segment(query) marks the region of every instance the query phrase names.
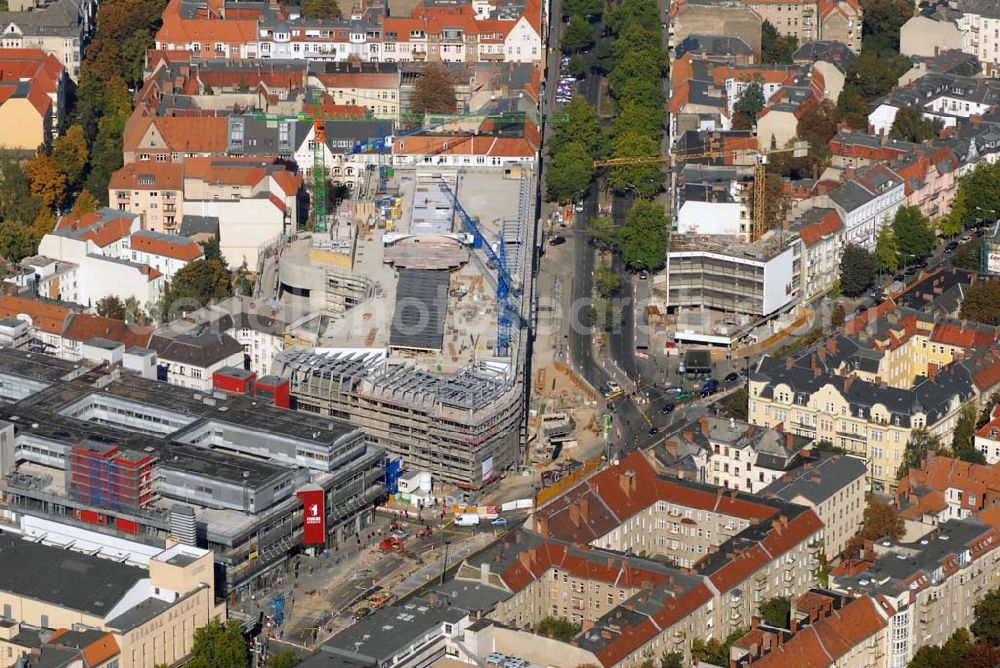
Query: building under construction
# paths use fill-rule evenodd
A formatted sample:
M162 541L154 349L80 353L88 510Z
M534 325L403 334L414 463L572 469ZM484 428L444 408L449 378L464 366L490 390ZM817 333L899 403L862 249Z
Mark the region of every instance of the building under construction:
M329 314L329 324L317 331L307 349L287 349L276 357L270 373L289 379L293 405L299 410L341 418L364 430L370 439L413 469L430 471L440 478L468 488L478 487L517 465L523 452L526 367L529 357L535 231L533 178L527 173L512 175L496 169L399 169L401 213L391 230L359 236L350 259L352 274L365 277L373 287L366 297L342 314ZM309 338L296 332L286 339L305 344Z

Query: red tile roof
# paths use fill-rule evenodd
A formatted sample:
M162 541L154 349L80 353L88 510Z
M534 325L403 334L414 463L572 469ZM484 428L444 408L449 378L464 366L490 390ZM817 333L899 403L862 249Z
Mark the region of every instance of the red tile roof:
M843 220L838 212L834 210L830 210L820 221L813 223L802 228L800 232L800 236L803 242L807 247L813 245L825 237L832 234L836 233L844 228Z
M155 328L128 324L124 321L95 315L78 313L71 316L63 334L67 338L78 341L85 341L97 337L119 342L128 347L136 346L141 347L146 347Z
M59 233L70 234L77 231L76 238L89 241L102 248L116 242L129 235L136 218L127 214L115 215L111 209L103 209L97 212L87 213L75 218L68 215L62 217L58 220L54 232Z
M143 252L189 262L193 261L203 256L202 247L197 243L187 238L174 235L165 235L144 231L139 231L132 235L130 241L132 250ZM170 236L169 240L163 237Z
M850 601L840 609L831 611L827 616L821 617L761 658L748 664L754 668L825 668L848 654L851 650L887 627L886 615L870 597L865 596Z
M70 309L38 300L3 294L0 298L0 317L17 317L22 314L30 317L33 328L52 334L62 334L71 313Z
M61 81L65 75L65 69L55 57L39 49L2 48L0 52L0 104L16 94L21 85L27 82L28 88L26 98L41 116L49 113L52 103L52 96L56 96Z
M992 328L971 323L967 325L944 322L936 324L931 333L930 339L935 342L966 348L974 347L979 348L989 347L994 341L996 336Z
M112 174L109 184L109 189L135 190L176 191L182 191L182 171L183 167L181 163L144 161L125 165Z

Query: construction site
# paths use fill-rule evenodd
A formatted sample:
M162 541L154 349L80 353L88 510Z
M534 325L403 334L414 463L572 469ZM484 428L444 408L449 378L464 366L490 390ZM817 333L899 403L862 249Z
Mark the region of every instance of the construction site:
M528 358L535 235L535 177L531 163L519 168L395 168L370 199L346 200L327 215L326 224L287 240L277 254L277 296L298 316L286 334L287 349L276 358L271 372L288 378L297 409L349 420L413 469L432 471L444 480L472 490L483 486L524 461L525 372Z

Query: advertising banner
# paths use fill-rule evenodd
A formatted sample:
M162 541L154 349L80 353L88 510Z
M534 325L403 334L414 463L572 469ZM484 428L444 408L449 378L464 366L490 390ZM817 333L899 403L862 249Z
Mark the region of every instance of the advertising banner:
M303 501L304 530L302 543L308 545L325 544L325 492L316 485L315 489L305 488L297 492L297 496Z

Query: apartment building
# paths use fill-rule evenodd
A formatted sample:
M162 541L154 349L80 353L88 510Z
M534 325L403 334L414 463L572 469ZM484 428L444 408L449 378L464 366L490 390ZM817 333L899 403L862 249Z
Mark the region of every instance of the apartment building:
M856 456L820 453L818 457L806 462L800 467L786 473L759 492L764 497L775 498L814 510L824 525L823 538L824 554L831 558L842 553L848 542L857 532L863 521L868 486L866 477L867 469L865 459Z
M841 233L843 245L857 245L873 252L879 231L887 224L891 223L898 208L905 204L905 184L903 178L885 165L875 164L869 167L853 172L848 172L844 181L829 192L813 198L814 205L836 209L844 223L844 229Z
M94 26L98 2L89 0L55 0L19 10L15 10L16 2L11 3L11 11L0 12L0 45L5 49L38 49L54 57L63 67L73 81L78 81L84 49Z
M1000 384L1000 358L994 352L979 352L977 356L962 359L931 373L910 388L892 387L879 378L868 380L855 373L855 369L868 367L869 374L875 372L877 364L868 353L845 337L833 337L796 359L764 359L749 381L750 405L750 423L767 426L783 423L786 430L830 443L865 458L869 466L869 483L878 491L894 489L903 451L914 429L925 429L931 434L945 437L950 434L963 404L988 395Z
M141 161L127 164L113 173L109 182L108 202L119 210L140 216L143 229L155 232L174 234L178 232L183 213L183 189L182 164L178 162Z
M836 41L845 44L855 53L860 52L862 37L862 10L857 0L837 0L833 2L824 2L807 0L775 2L764 0L742 0L744 5L748 6L765 21L771 23L780 35L795 37L800 44L816 40Z
M918 467L912 467L901 480L896 495L896 504L907 527L907 536L920 536L950 519L962 519L978 516L1000 503L1000 471L993 465L979 465L940 455L932 455Z
M39 49L17 48L0 48L0 145L6 148L33 152L40 146L48 144L63 130L68 80L65 68L55 56Z
M1000 410L997 405L990 407L990 420L977 430L974 441L975 446L984 456L988 464L995 464L1000 461Z
M1000 82L990 79L959 76L934 72L926 75L904 86L897 87L876 105L869 115L869 124L876 134L888 134L898 110L904 106L919 106L925 118L939 120L944 127L955 127L974 116L981 116L997 105L1000 98Z
M775 596L797 596L811 587L822 550L823 524L813 510L776 500L679 479L658 476L642 453L633 453L618 465L603 470L536 511L532 528L544 537L616 551L658 555L679 567L689 568L712 583L716 601L712 608L712 633L724 638L732 630L748 624L762 601Z
M736 420L703 416L677 429L661 446L654 449L658 464L679 477L706 482L728 489L757 493L779 478L801 467L812 458L809 439L774 429L766 429Z
M105 297L115 296L125 301L132 297L144 309L158 300L166 284L165 274L149 265L132 260L130 240L132 235L140 231L142 222L136 214L103 207L96 212L74 217L67 215L60 218L52 232L44 236L39 244L39 253L58 262L71 265L73 277L65 276L60 283L59 299L92 306ZM163 256L163 264L167 263L167 256Z
M225 605L216 603L211 551L179 544L158 551L141 566L92 555L84 546L68 546L27 540L4 533L0 538L0 604L4 611L4 632L7 648L13 649L12 636L20 631L88 628L108 634L118 656L113 664L126 668L139 668L182 661L191 654L196 629L213 620L226 621ZM71 640L63 630L49 637L49 643ZM102 652L94 652L90 659L106 655ZM85 665L112 665L89 662ZM116 652L108 652L109 661Z
M839 212L831 208L815 207L807 210L790 225L790 231L798 235L800 263L800 288L803 301L809 302L831 291L837 281L842 254L844 222Z
M1000 537L994 529L974 518L948 520L915 541L900 543L886 541L875 544L876 560L861 565L853 564L849 574L837 568L831 575L830 588L855 596L867 595L877 600L889 614L887 625L890 630L881 649L885 667L900 668L905 667L920 647L926 645L942 645L956 629L969 627L974 620L974 605L1000 582L997 566L1000 556L996 550Z
M308 66L308 83L324 90L330 97L333 104L367 107L376 118L397 119L401 110L400 105L401 72L399 65L386 63L361 63L356 65L348 63L330 62L310 62Z
M732 652L734 668L781 668L788 666L834 665L840 668L888 668L885 651L891 631L888 621L894 611L889 605L873 597L864 595L854 598L823 589L813 589L800 597L792 606L789 629L785 630L754 623L748 633L734 643Z

